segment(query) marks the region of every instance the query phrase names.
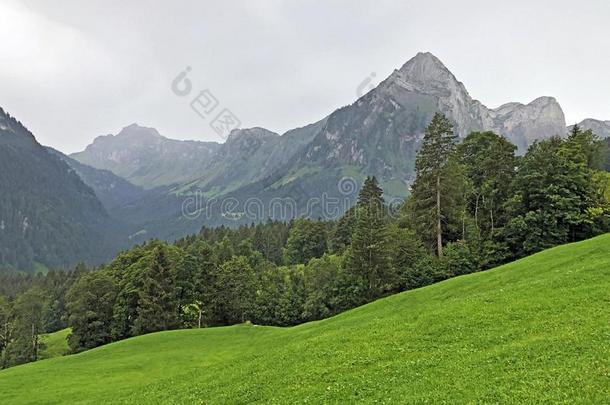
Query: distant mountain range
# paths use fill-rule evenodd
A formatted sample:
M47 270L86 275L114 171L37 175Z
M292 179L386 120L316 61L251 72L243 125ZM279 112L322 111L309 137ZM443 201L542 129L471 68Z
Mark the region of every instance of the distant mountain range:
M462 83L431 53L419 53L377 86L350 105L343 107L314 123L279 135L263 128L238 129L232 132L225 143L172 140L161 135L154 129L131 124L118 134L97 137L84 151L67 156L49 148L49 155L72 168L100 204L101 210L122 227L118 240L125 245L156 237L170 240L199 230L202 226L235 225L274 218L287 219L299 215L328 218L339 215L355 201L358 186L367 175L377 175L388 199L405 197L413 180L415 157L426 128L434 112L441 111L454 122L456 134L463 137L472 131L490 130L502 135L518 146L521 154L536 140L566 134L568 130L562 109L553 97L541 97L528 104L508 103L492 110L471 97ZM610 121L584 120L579 126L592 129L600 136L610 137ZM340 202L330 209L328 201Z
M492 110L470 97L465 88L437 58L429 53L420 53L392 74L377 87L351 105L341 108L314 124L279 135L262 128L236 130L223 145L211 142L177 141L162 137L156 130L132 125L123 129L119 134L99 137L82 152L71 155L75 160L93 167L109 170L131 182L146 189L162 186L176 186L176 190L183 192L196 188L210 195L222 195L267 178L276 176L282 170L280 183L284 185L299 178L300 174L331 170L342 174L362 176L376 174L394 195L405 195L413 174L414 158L420 140L433 113L440 110L449 116L456 125L456 132L462 137L474 130L492 130L505 136L523 151L535 140L566 133L565 115L558 103L552 97L542 97L529 104L509 103Z
M147 190L146 196L112 210L110 214L134 225L134 234L172 238L183 234L188 230L196 231L202 225L232 225L278 216L269 206L278 198L291 198L296 206L294 215L329 216L321 206L312 207L311 198L345 199L342 209L354 201L357 190L355 186L349 195L339 188L340 179L349 178L359 185L366 175L377 175L388 198L404 198L408 193L408 188L413 179L415 156L427 125L436 110L445 113L455 124L456 133L462 138L474 130L492 130L508 138L523 153L533 141L567 133L563 110L553 97L541 97L528 104L509 103L494 109L488 108L470 96L462 83L431 53L419 53L372 90L350 105L339 109L315 123L280 135L263 128L240 129L233 132L224 144L190 141L176 141L162 137L156 130L132 125L123 129L118 135L99 137L82 152L70 156L77 161L101 169L106 169ZM191 215L187 221L182 214L183 204L187 199L196 199L195 203L206 215ZM247 215L246 201L254 197L260 201L263 208L255 216ZM221 201L237 200L229 215L220 208L208 207L210 201Z

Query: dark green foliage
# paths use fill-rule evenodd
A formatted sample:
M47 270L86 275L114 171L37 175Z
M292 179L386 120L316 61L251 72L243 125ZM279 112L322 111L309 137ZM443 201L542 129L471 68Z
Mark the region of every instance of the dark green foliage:
M461 209L456 207L455 200L459 200L462 195L460 186L461 178L459 167L451 158L455 150L456 140L451 122L442 114L436 113L425 134L422 145L416 160L416 179L412 187L412 194L409 204L413 225L427 245L436 250L438 256L442 256L443 250L443 234L456 231L455 221L457 216L453 212Z
M169 258L165 246L161 245L154 247L147 266L142 275L141 287L138 292L137 311L137 317L133 325L133 335L137 335L176 328L178 325L178 315L177 311L178 305L175 299L175 282Z
M307 291L306 298L303 307L303 320L311 320L322 319L336 314L359 305L362 301L363 292L352 274L343 268L343 264L340 257L326 255L322 257L323 258L311 260L303 272L305 287Z
M41 349L39 336L43 331L43 323L42 314L44 302L43 293L40 288L34 287L17 297L12 306L12 312L9 314L12 319L12 324L8 333L10 336L5 348L3 357L4 366L10 366L29 362L37 360Z
M502 137L490 132L474 132L465 138L457 149L457 159L463 167L470 186L467 197L468 211L473 220L478 237L483 237L487 239L493 239L497 230L502 228L509 219L504 204L511 196L511 184L514 178L517 163L515 155L516 147Z
M352 237L351 245L346 255L346 267L349 272L354 275L363 289L365 300L371 300L391 290L396 282L389 258L389 237L387 221L383 204L382 191L379 187L375 177L368 177L361 190L358 203L355 211L356 217L356 225Z
M559 244L584 238L591 234L595 220L591 209L596 207L603 202L597 200L593 178L593 173L589 167L586 152L582 145L570 139L563 141L557 137L550 140L534 143L523 158L514 182L515 192L511 207L513 215L507 226L505 236L515 254L521 256Z
M6 365L5 351L7 347L10 342L12 329L12 320L11 306L9 301L4 296L0 295L0 368L2 368Z
M231 259L220 266L217 282L216 297L217 303L217 308L223 324L231 324L245 322L249 318L251 309L255 299L255 275L246 257L240 256Z
M325 223L304 219L297 219L291 228L284 252L285 262L289 264L307 263L310 259L321 257L327 249L327 235Z
M588 168L598 170L603 170L604 167L605 149L604 141L590 130L583 130L576 124L572 129L565 144L572 151L579 154L585 161Z
M99 271L89 273L83 276L75 283L67 294L68 310L70 314L69 321L72 331L68 338L68 343L72 352L78 352L102 345L112 341L111 329L113 318L113 311L118 290L117 282L106 272Z
M472 273L477 271L479 267L479 263L476 254L472 251L467 243L463 241L459 241L457 242L451 242L447 244L443 257L439 260L439 267L436 281L438 281L460 275Z
M604 158L603 169L608 172L610 172L610 138L605 139L605 145L603 149L604 150L603 154Z
M353 233L356 226L356 207L354 206L349 209L334 225L329 241L329 247L332 252L336 254L343 254L351 243Z
M403 291L421 287L430 284L436 280L435 271L435 260L428 252L421 240L416 235L414 231L410 229L402 229L395 226L390 231L391 239L392 265L396 271L397 279L397 291Z

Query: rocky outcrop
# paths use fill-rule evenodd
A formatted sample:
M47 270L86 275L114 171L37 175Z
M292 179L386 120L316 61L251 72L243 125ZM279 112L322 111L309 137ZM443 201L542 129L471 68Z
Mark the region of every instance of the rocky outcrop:
M582 129L589 130L589 129L602 138L610 138L610 121L606 121L591 119L586 119L577 124ZM570 126L567 130L571 130L574 126Z
M536 140L544 139L554 136L565 136L565 119L564 114L558 102L553 97L541 97L526 105L518 103L510 103L489 111L487 117L483 122L483 128L492 130L506 137L519 148L519 151L523 152Z

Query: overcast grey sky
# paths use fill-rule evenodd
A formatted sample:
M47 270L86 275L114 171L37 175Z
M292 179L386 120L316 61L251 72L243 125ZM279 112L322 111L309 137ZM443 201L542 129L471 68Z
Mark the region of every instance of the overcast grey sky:
M69 152L81 150L97 135L117 132L131 123L155 127L165 136L181 139L220 140L204 120L190 109L187 99L172 94L170 83L188 65L194 90L210 89L221 105L233 111L244 127L261 126L280 133L316 121L341 106L355 101L358 85L374 71L377 82L420 51L430 51L440 58L475 98L492 108L511 101L529 102L541 95L556 96L564 110L569 124L588 117L610 120L610 1L434 1L234 1L147 1L67 0L56 2L41 0L0 0L0 105L30 128L41 143Z

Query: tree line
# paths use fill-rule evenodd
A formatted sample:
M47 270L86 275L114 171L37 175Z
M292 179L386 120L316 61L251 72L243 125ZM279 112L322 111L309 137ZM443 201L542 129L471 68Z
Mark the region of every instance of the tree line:
M591 132L575 127L567 138L553 138L534 143L524 156L516 156L516 146L492 132L474 132L458 143L449 119L437 113L426 131L416 162L416 179L403 206L398 209L386 206L378 179L369 176L361 187L357 204L336 221L316 221L302 218L289 222L270 221L237 228L208 228L170 244L156 239L119 254L112 262L90 272L81 267L58 277L56 271L44 277L12 280L20 294L0 301L0 346L4 366L37 359L38 333L70 326L69 345L72 352L79 352L117 340L163 330L229 325L246 322L264 325L288 326L328 317L384 296L423 286L455 276L484 270L556 245L583 239L610 231L610 175L607 171L606 144Z

